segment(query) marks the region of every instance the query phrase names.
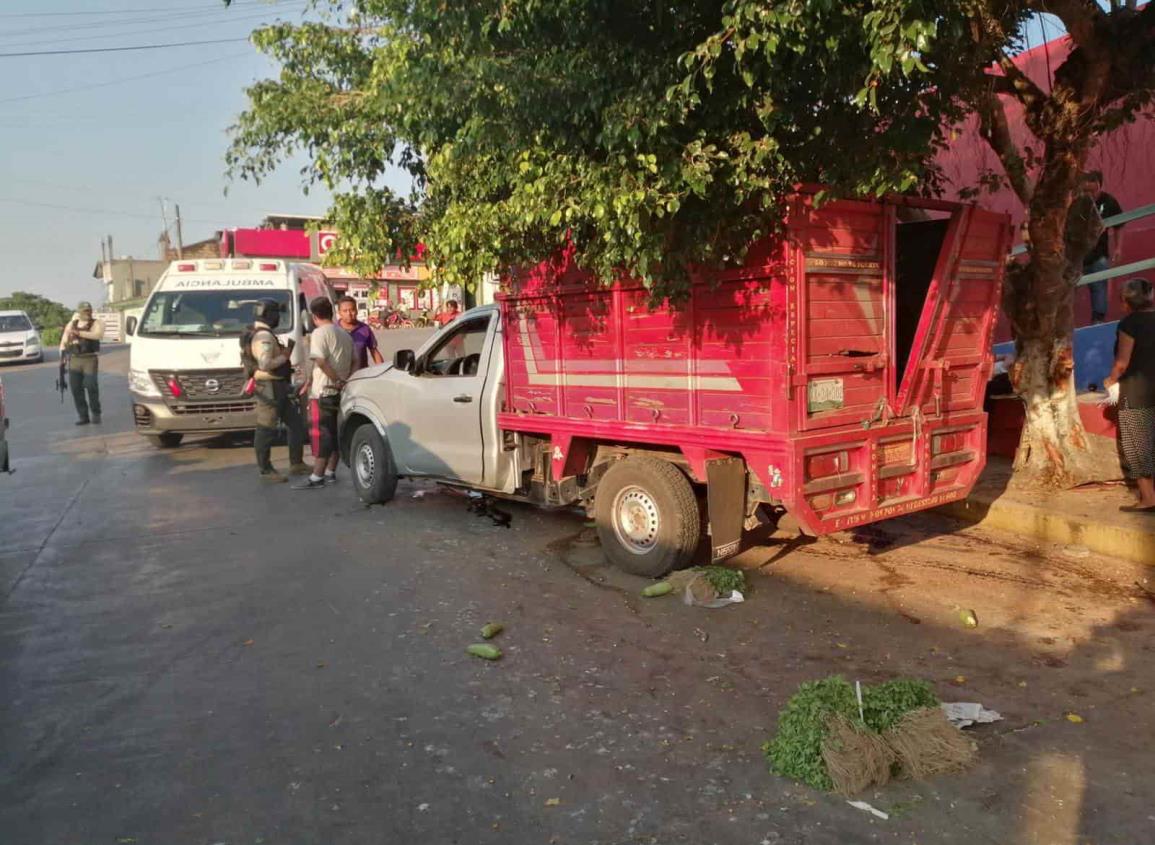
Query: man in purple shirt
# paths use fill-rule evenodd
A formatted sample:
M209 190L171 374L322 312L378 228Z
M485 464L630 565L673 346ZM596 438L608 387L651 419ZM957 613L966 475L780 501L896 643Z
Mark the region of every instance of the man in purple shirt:
M348 295L338 300L339 326L352 336L354 344L353 371L369 366L370 355L375 364L381 364L384 360L377 347L377 342L374 332L370 326L357 320L357 301Z

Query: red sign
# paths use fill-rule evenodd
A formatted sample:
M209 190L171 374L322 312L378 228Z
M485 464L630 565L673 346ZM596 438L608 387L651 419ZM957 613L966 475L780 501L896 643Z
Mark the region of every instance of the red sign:
M269 257L309 259L310 255L307 233L300 230L274 230L237 228L232 233L232 257Z
M335 246L338 237L338 233L333 231L319 231L317 234L317 256L323 256Z

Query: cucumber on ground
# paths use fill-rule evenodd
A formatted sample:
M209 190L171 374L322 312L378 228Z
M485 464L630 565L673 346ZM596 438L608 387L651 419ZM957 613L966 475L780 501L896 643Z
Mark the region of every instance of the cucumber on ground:
M489 623L482 627L480 633L483 638L487 640L492 639L503 631L503 625L500 623Z
M496 647L487 643L480 643L468 646L466 650L468 654L487 660L494 661L501 658L502 652Z

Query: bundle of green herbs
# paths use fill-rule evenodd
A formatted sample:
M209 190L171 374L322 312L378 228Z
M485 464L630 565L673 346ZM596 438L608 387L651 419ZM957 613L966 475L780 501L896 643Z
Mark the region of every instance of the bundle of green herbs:
M700 567L699 570L714 589L719 596L728 596L733 590L745 594L747 587L745 574L740 570L714 565Z
M938 700L927 682L908 679L896 680L873 686L863 686L861 716L854 686L840 676L832 676L818 681L803 683L779 715L777 733L763 747L773 772L825 791L844 790L843 785L834 783L824 756L824 746L830 734L832 725L848 724L877 735L894 728L907 713L926 708L938 708Z

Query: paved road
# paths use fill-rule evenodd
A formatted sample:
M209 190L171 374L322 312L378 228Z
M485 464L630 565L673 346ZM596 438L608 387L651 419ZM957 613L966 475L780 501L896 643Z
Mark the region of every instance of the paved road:
M0 369L9 395L15 475L0 478L0 837L4 845L336 843L1001 843L1137 843L1151 840L1153 606L1132 587L1145 570L1028 546L923 518L804 546L773 539L741 556L754 585L746 604L713 612L636 596L643 582L606 568L580 516L513 507L509 530L469 513L463 498L427 485L403 483L397 501L381 508L361 508L346 485L312 494L260 487L245 443L204 437L170 452L154 451L132 433L123 374L128 354L119 349L104 358L105 424L78 430L52 390L53 365ZM899 785L863 797L893 814L887 822L768 774L759 749L796 684L836 672L870 683L901 675L929 678L947 699L983 701L1006 719L978 733L982 758L973 772ZM480 663L462 651L489 620L505 622L502 662ZM978 611L977 631L959 624L960 607Z

